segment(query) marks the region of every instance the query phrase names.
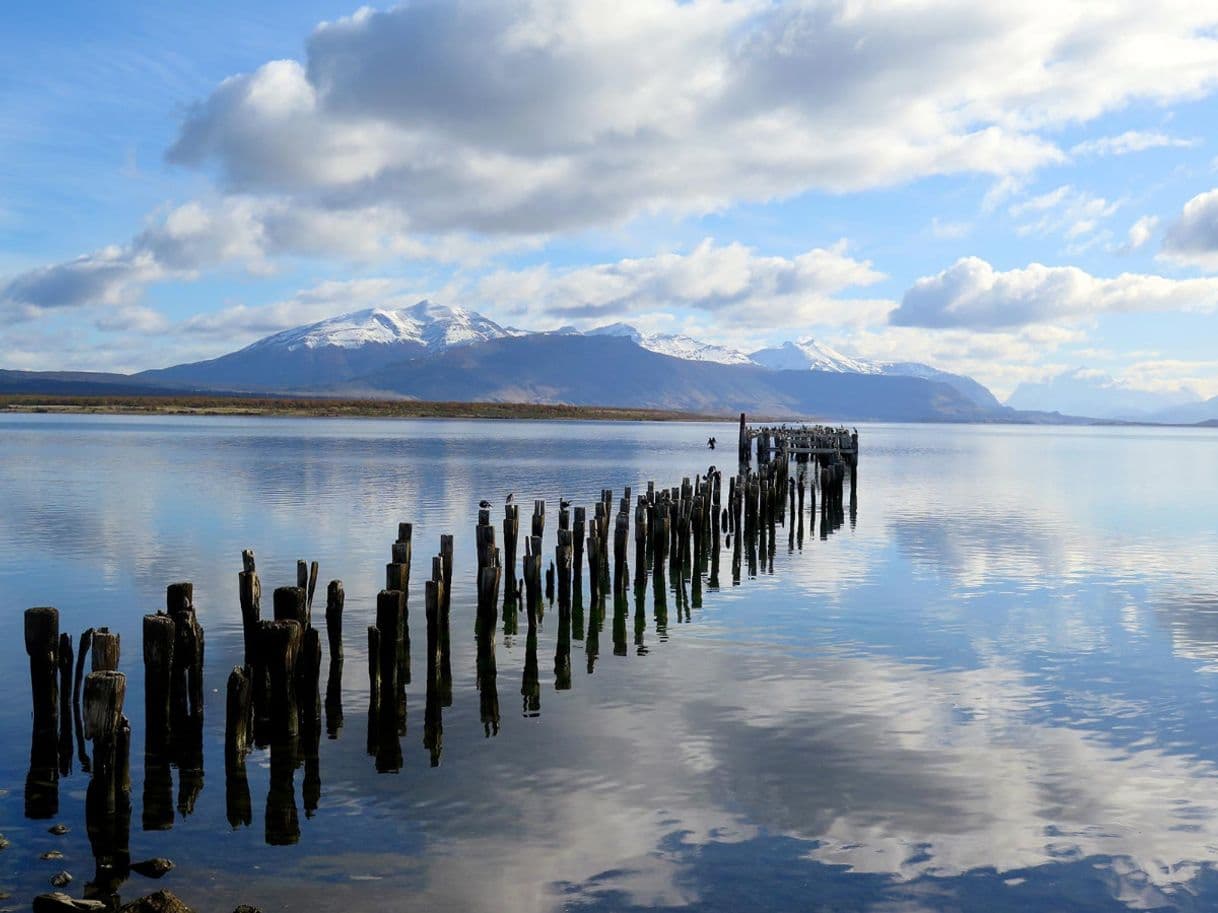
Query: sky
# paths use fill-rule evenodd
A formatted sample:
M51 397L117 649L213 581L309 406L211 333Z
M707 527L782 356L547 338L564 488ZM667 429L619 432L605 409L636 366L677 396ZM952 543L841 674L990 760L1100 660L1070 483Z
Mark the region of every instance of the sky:
M1218 5L1190 2L963 1L423 0L371 8L321 0L160 4L117 1L10 5L0 12L0 369L133 371L217 356L278 330L358 309L433 300L476 310L503 324L536 330L627 321L647 332L679 332L746 351L811 335L854 357L921 362L973 376L1004 397L1019 384L1082 369L1134 389L1218 396L1218 59Z

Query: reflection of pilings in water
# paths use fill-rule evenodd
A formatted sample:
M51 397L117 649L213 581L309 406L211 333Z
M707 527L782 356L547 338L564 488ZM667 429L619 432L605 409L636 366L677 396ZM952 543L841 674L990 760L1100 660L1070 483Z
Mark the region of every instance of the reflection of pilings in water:
M249 826L252 820L252 807L244 759L252 742L253 713L252 700L252 681L247 667L234 667L227 682L226 695L225 764L225 787L226 815L231 828Z
M667 587L664 569L664 564L663 560L657 560L654 568L653 579L653 609L656 633L658 638L661 642L667 640Z
M518 584L514 564L507 564L505 568L505 581L503 597L502 622L502 627L505 638L509 638L518 634ZM526 567L529 559L526 555L525 561Z
M86 677L83 692L83 711L85 736L93 743L94 770L86 794L86 825L96 864L94 888L101 896L113 895L129 871L130 782L129 773L130 726L123 713L126 682L123 673L108 670L92 672Z
M307 819L313 817L319 805L321 790L319 747L320 741L320 725L315 725L302 732L301 743L303 753L304 773L302 783L302 802Z
M596 660L599 654L599 638L604 612L604 598L599 594L590 600L588 621L586 631L585 643L586 665L587 673L591 675L594 671Z
M54 816L58 811L58 749L59 741L58 712L59 708L58 687L59 612L51 606L26 609L24 620L25 645L29 659L33 714L30 765L25 786L25 814L28 819L43 819Z
M648 652L645 642L646 621L645 604L646 585L636 585L634 592L635 599L634 620L634 642L636 649L636 654L640 656L644 655Z
M331 740L336 740L344 722L342 697L342 683L344 660L332 655L329 664L325 704L325 720L327 737Z
M178 784L177 811L183 817L192 814L204 784L204 759L202 733L203 727L203 717L201 712L197 715L187 715L174 719L172 727L172 748L171 759L178 767Z
M572 681L571 674L571 635L572 619L569 564L571 560L570 532L559 529L558 565L559 569L558 628L554 663L555 683L555 690L570 690ZM567 571L562 570L566 563Z
M265 842L272 846L294 845L299 842L300 830L294 784L294 775L299 762L299 745L295 735L272 740L270 751L270 777L265 810L264 824Z
M526 650L521 689L522 701L522 714L526 717L537 717L540 713L540 688L537 652L537 614L531 598L528 603L528 626L526 638ZM540 556L534 555L535 567L540 565Z
M423 744L429 755L431 767L439 766L443 743L443 733L440 668L440 629L442 577L436 578L436 571L442 573L433 561L433 579L425 583L425 608L427 628L426 687Z
M626 619L628 612L628 601L625 589L615 589L614 595L613 638L613 651L615 656L626 656L628 651L626 624Z

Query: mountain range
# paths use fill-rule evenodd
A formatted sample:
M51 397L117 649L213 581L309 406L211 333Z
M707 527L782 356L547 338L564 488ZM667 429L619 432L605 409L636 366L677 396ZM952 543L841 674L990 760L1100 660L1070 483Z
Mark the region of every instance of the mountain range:
M0 371L0 392L87 393L158 393L208 392L376 397L452 401L538 402L673 409L720 414L738 412L848 420L1068 421L1038 405L1022 410L1002 405L986 387L971 378L914 362L881 363L851 358L810 337L749 353L676 334L647 334L620 322L584 331L569 327L547 332L531 332L503 326L475 311L423 301L404 309L370 308L279 332L218 358L132 374Z

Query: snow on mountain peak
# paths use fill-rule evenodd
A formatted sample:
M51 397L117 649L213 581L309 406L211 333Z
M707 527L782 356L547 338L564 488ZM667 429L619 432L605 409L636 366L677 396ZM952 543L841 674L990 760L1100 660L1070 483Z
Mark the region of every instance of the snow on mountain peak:
M713 362L724 364L751 364L749 357L743 353L727 347L706 343L683 334L644 334L630 324L619 322L587 331L587 336L609 336L627 338L644 349L660 354L691 361Z
M768 348L752 353L751 360L756 364L776 370L813 370L843 373L878 374L884 373L882 367L874 363L849 357L810 337L804 337L795 342L788 341L777 347Z
M463 308L437 304L428 300L422 300L414 305L401 309L371 308L336 316L308 325L287 330L254 343L250 348L278 348L290 351L325 347L356 348L366 345L388 345L412 343L437 352L452 346L468 344L510 335L506 330L487 318Z

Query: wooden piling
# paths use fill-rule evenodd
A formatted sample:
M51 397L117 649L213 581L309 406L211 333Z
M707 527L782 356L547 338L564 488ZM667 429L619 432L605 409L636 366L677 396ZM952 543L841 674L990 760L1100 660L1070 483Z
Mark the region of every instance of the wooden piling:
M262 653L268 667L270 717L272 730L275 739L294 738L298 736L299 726L295 684L295 668L302 641L302 627L294 618L261 623Z
M142 629L143 643L146 753L159 754L166 749L171 723L171 695L175 634L174 620L163 614L144 615Z
M242 616L243 638L245 665L254 666L259 625L261 620L261 584L256 570L253 550L247 549L242 552L243 569L238 575L239 600Z
M305 586L292 586L276 588L273 592L273 621L296 621L302 630L309 627L309 615L307 605L307 581Z
M117 633L113 633L106 627L95 629L92 646L92 671L118 671L120 656L120 638Z
M58 734L58 677L59 613L55 607L34 607L26 610L24 618L24 631L26 651L29 658L33 713L33 725L35 733L41 732Z
M247 668L239 666L232 669L228 678L226 690L226 716L225 743L226 757L243 758L252 743L252 682Z
M335 579L329 582L327 588L327 603L325 616L329 649L331 660L341 662L344 657L342 637L345 595L342 580Z

